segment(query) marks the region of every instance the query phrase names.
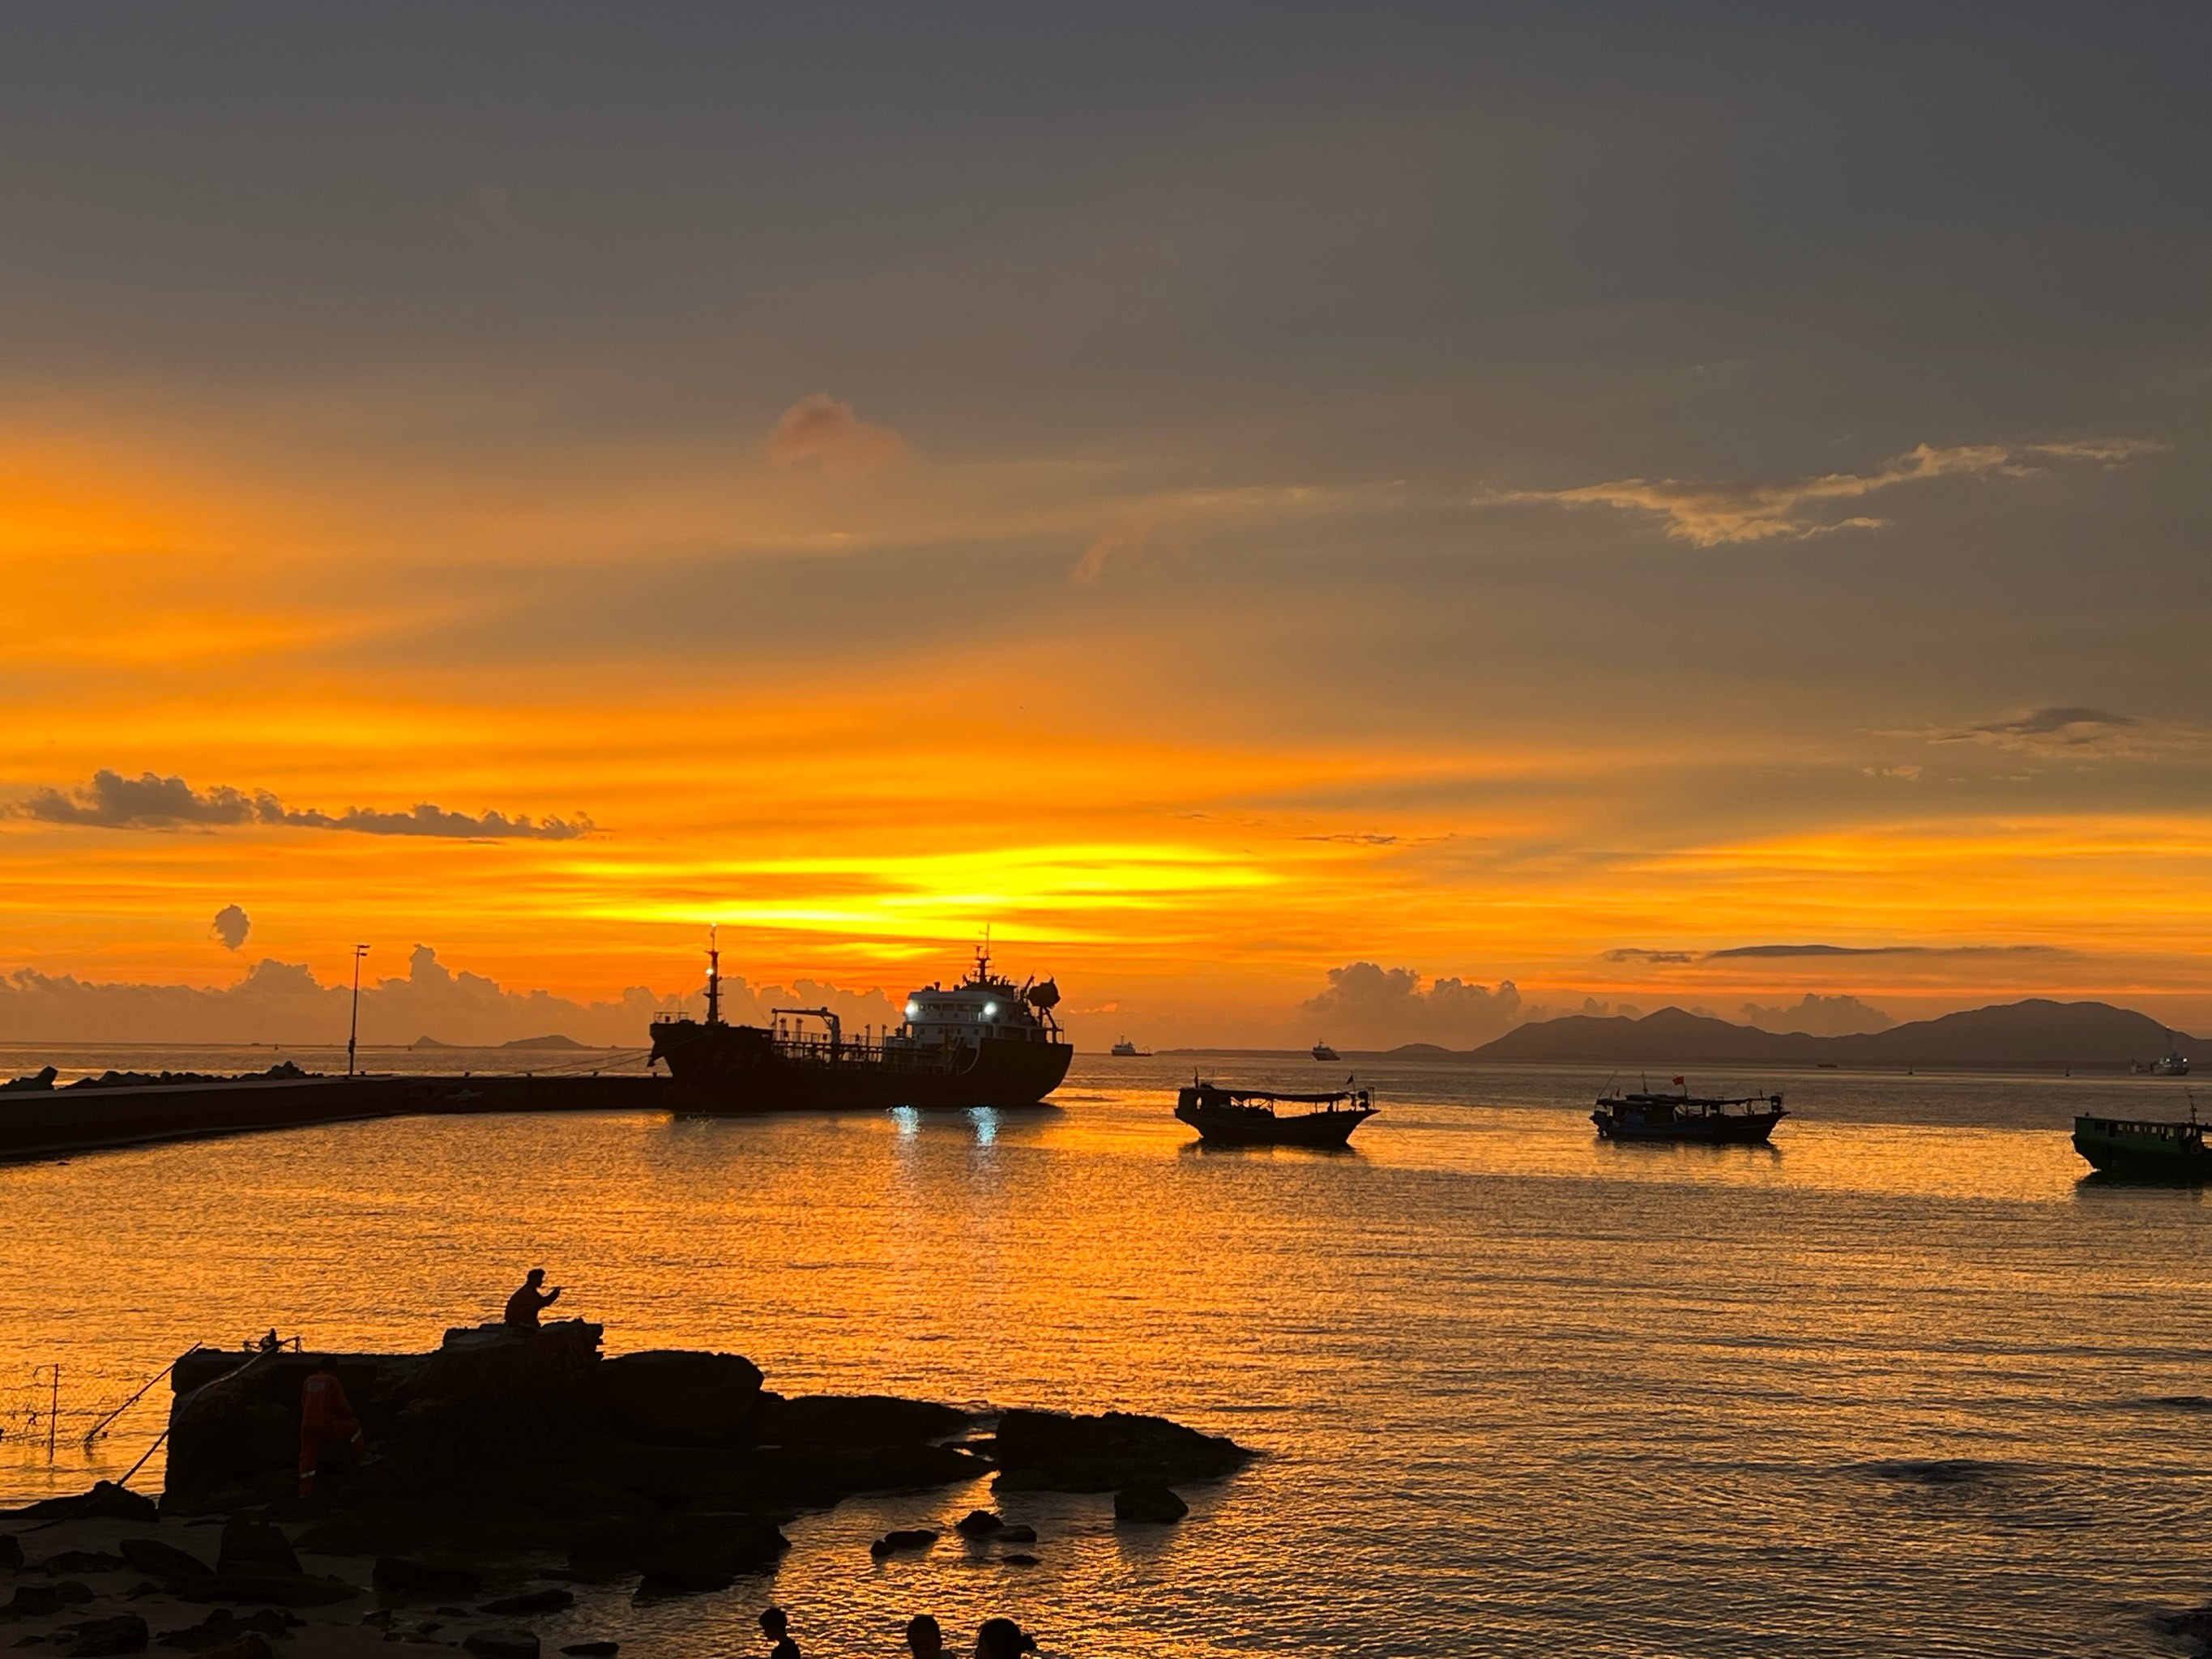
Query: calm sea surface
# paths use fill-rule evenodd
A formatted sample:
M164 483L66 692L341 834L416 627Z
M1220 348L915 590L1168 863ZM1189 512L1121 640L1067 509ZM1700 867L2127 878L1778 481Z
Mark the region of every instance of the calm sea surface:
M675 1344L744 1352L783 1390L886 1391L965 1402L1162 1412L1262 1449L1247 1474L1187 1492L1194 1513L1180 1528L1116 1533L1104 1498L1012 1497L1006 1511L1038 1525L1037 1568L979 1563L957 1547L876 1565L864 1545L885 1527L957 1518L985 1489L855 1503L791 1528L796 1547L773 1579L635 1612L610 1590L545 1629L619 1633L626 1656L753 1654L757 1607L783 1602L809 1654L893 1654L906 1616L927 1609L961 1632L992 1612L1018 1616L1052 1655L2104 1656L2175 1653L2151 1616L2212 1595L2212 1215L2199 1192L2087 1183L2064 1133L2077 1109L2182 1116L2183 1085L2147 1079L1701 1075L1699 1083L1783 1086L1793 1111L1771 1150L1601 1146L1584 1116L1603 1072L1361 1063L1383 1109L1348 1153L1197 1152L1166 1109L1191 1060L1085 1059L1049 1114L678 1121L651 1115L403 1120L96 1154L0 1170L0 1490L18 1499L127 1469L161 1428L166 1384L86 1450L83 1431L185 1346L237 1343L272 1325L318 1347L424 1349L448 1326L493 1316L523 1267L544 1262L616 1351ZM57 1061L259 1068L272 1054L0 1054L0 1072ZM1344 1074L1306 1061L1201 1061L1221 1079L1316 1086ZM57 1364L64 1414L50 1466L40 1412ZM507 1068L517 1058L448 1051L437 1067Z

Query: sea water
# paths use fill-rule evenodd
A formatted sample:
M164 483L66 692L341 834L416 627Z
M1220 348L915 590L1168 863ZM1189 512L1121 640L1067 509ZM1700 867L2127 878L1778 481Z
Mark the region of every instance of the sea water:
M611 1587L544 1626L548 1639L616 1633L635 1659L756 1653L758 1607L781 1601L810 1654L894 1654L905 1618L927 1610L963 1638L988 1613L1018 1617L1051 1655L2149 1655L2177 1651L2153 1620L2212 1595L2212 1217L2200 1192L2087 1182L2066 1135L2076 1111L2184 1116L2186 1085L2150 1079L1700 1074L1715 1089L1783 1088L1791 1111L1770 1149L1611 1146L1586 1117L1603 1071L1225 1057L1084 1058L1051 1112L678 1121L656 1114L403 1119L104 1152L0 1170L0 1491L18 1500L128 1469L158 1433L169 1395L161 1384L87 1447L80 1437L180 1349L280 1331L318 1348L422 1350L447 1327L491 1317L530 1265L568 1287L558 1311L605 1322L610 1352L673 1345L745 1352L781 1391L890 1392L964 1403L1158 1412L1260 1451L1244 1474L1185 1489L1193 1513L1177 1528L1116 1528L1107 1498L1015 1494L1001 1507L1041 1534L1027 1569L957 1543L877 1564L865 1546L887 1527L945 1523L990 1498L987 1487L860 1500L789 1527L794 1547L774 1577L638 1609ZM1356 1069L1382 1109L1346 1152L1199 1150L1169 1109L1194 1068L1224 1083L1316 1088ZM273 1054L119 1051L12 1060L258 1070ZM515 1054L368 1055L370 1065L511 1069ZM58 1364L63 1410L50 1462L42 1415ZM546 1066L637 1064L635 1056L545 1057Z

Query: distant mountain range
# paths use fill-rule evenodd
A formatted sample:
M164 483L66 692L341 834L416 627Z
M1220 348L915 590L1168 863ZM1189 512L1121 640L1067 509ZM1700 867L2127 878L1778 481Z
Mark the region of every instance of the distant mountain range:
M1523 1024L1473 1052L1472 1057L1489 1061L1564 1062L1619 1065L1757 1064L1924 1068L2045 1068L2122 1069L2176 1052L2195 1061L2212 1055L2212 1040L2172 1032L2148 1015L2100 1002L2066 1002L2034 999L1954 1013L1863 1035L1829 1036L1773 1033L1669 1006L1641 1018L1571 1016ZM1406 1055L1442 1052L1425 1043L1391 1051Z

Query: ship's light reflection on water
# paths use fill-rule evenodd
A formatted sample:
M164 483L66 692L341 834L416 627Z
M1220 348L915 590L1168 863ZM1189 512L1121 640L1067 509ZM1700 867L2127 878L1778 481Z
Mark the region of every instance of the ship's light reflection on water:
M2180 1085L2141 1081L1784 1078L1792 1112L1771 1150L1605 1146L1583 1116L1602 1075L1359 1064L1383 1111L1342 1156L1271 1150L1194 1157L1167 1109L1188 1060L1085 1059L1055 1112L674 1121L655 1115L401 1121L89 1156L0 1171L0 1391L57 1359L86 1408L107 1406L192 1340L234 1343L274 1323L319 1346L427 1346L445 1326L491 1316L522 1267L544 1262L617 1348L711 1345L750 1353L778 1387L1169 1413L1266 1450L1243 1477L1191 1491L1192 1518L1172 1531L1115 1531L1102 1498L1012 1497L1008 1511L1038 1526L1042 1565L1024 1571L955 1546L875 1565L864 1545L885 1527L956 1518L988 1491L884 1497L803 1521L775 1579L634 1611L613 1591L545 1626L550 1644L606 1628L639 1656L752 1653L751 1613L770 1595L793 1607L810 1651L893 1652L906 1615L928 1609L960 1632L994 1611L1020 1616L1055 1654L2106 1655L2166 1651L2146 1616L2212 1590L2212 1435L2203 1320L2212 1218L2199 1192L2085 1185L2063 1129L2076 1109L2180 1115ZM127 1468L159 1427L158 1409L48 1474L42 1450L0 1442L0 1480L19 1497ZM1311 1068L1218 1060L1207 1071L1261 1086L1305 1083Z

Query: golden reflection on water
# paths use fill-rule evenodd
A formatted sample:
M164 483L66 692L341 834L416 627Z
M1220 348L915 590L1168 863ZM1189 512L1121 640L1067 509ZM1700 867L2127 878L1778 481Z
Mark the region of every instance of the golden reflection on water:
M273 1324L319 1346L423 1348L447 1326L491 1317L523 1267L543 1263L617 1350L676 1344L746 1352L786 1390L884 1390L961 1401L1162 1411L1263 1448L1253 1470L1193 1497L1192 1521L1164 1535L1116 1533L1102 1499L1033 1497L1011 1505L1042 1533L1038 1569L979 1565L957 1548L878 1566L864 1542L885 1526L957 1516L981 1492L886 1497L802 1521L775 1582L635 1613L588 1602L560 1629L614 1619L638 1655L753 1652L750 1611L773 1593L824 1652L891 1651L906 1614L1022 1616L1056 1653L2117 1653L2159 1651L2143 1610L2192 1602L2212 1583L2212 1416L2187 1403L2204 1393L2205 1208L2197 1192L2086 1186L2063 1131L2074 1110L2166 1100L2112 1081L1804 1079L1771 1150L1622 1147L1597 1143L1583 1114L1600 1079L1559 1073L1363 1065L1384 1107L1347 1154L1195 1152L1165 1109L1183 1061L1083 1061L1057 1113L673 1122L658 1115L399 1121L110 1153L0 1171L0 1410L34 1365L59 1362L79 1410L103 1407L193 1340L234 1344ZM89 1454L0 1440L0 1479L18 1496L126 1468L160 1427L151 1402ZM1220 1061L1211 1073L1269 1081L1252 1062Z

